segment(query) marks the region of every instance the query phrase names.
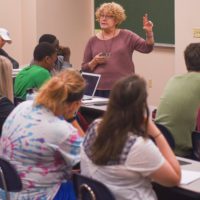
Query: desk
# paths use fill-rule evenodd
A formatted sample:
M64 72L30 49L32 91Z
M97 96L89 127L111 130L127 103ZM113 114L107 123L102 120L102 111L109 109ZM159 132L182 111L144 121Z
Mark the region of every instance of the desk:
M200 179L198 179L186 185L180 185L177 187L172 187L170 188L159 185L154 183L153 185L159 200L200 200ZM177 158L179 161L183 161L189 163L191 164L189 164L181 165L181 168L184 169L196 171L199 171L200 173L200 162L184 158L178 157Z
M88 121L89 123L95 119L100 118L98 117L102 117L103 113L106 111L107 107L107 105L106 104L102 105L97 105L94 103L95 104L85 105L83 104L81 107L81 112ZM157 108L154 106L150 105L149 108L150 118L152 118L152 115L153 111Z
M85 118L88 122L89 123L90 123L94 120L98 118L102 117L107 108L107 105L82 105L80 109L80 111Z
M181 165L182 170L183 169L185 169L193 171L199 171L200 173L200 162L198 161L196 161L189 159L178 157L177 158L178 160L183 161L190 163L191 164ZM200 197L200 179L197 179L197 180L189 184L185 185L180 185L180 188L189 190L195 192L199 193L199 199Z
M14 79L19 72L20 72L21 68L17 68L19 69L12 69L12 76Z
M107 98L99 97L93 97L95 98L89 102L90 100L85 103L83 101L80 109L80 110L82 114L89 123L90 123L95 119L102 117L102 116L106 110L107 108L107 104L108 100ZM96 98L96 101L95 99Z

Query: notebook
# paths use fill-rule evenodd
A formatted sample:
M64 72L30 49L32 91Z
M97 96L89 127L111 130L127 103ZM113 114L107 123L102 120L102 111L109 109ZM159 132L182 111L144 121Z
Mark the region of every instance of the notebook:
M82 100L84 101L85 100L89 100L93 98L97 88L101 75L100 74L96 74L92 73L82 72L82 77L85 79L86 83L86 87L83 98Z

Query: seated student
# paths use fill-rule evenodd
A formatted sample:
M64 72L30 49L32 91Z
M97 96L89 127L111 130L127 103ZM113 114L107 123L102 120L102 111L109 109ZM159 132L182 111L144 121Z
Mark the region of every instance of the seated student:
M12 63L12 67L15 69L19 68L19 63L14 59L10 56L9 57L8 53L4 50L1 48L5 45L6 41L7 43L11 43L12 41L7 30L3 28L0 28L0 55L7 57L11 62Z
M54 45L57 50L57 54L58 56L53 69L52 73L55 74L55 73L67 68L72 67L72 65L70 63L70 53L71 55L70 48L68 47L64 47L59 45L59 40L54 35L50 34L43 34L39 39L39 43L43 42L47 42L53 45Z
M57 55L55 47L48 43L44 42L39 44L35 47L34 54L34 63L31 65L26 67L20 71L17 75L15 79L14 88L14 93L15 97L21 98L23 100L27 99L26 98L27 93L27 89L36 88L34 89L39 89L41 85L51 77L50 71L51 71L57 58Z
M1 137L2 127L4 122L7 117L14 108L13 99L13 90L12 71L12 64L6 57L0 56L0 135Z
M179 164L174 154L170 148L163 135L149 118L148 106L147 105L147 93L145 80L136 75L132 75L121 79L116 83L111 91L110 97L107 109L102 119L97 120L93 122L86 133L86 135L81 152L81 173L87 176L98 180L104 183L113 193L116 199L125 200L153 200L157 199L151 184L151 179L160 184L167 186L174 186L179 184L181 173ZM150 137L154 138L156 145L151 141Z
M67 191L69 185L68 180L73 166L80 162L80 146L82 142L79 132L75 123L73 125L65 120L66 119L70 121L81 105L81 100L84 92L85 82L77 70L68 69L51 79L41 87L34 101L25 101L18 105L8 117L3 127L2 136L0 140L0 156L10 161L16 168L22 180L23 188L21 192L15 193L11 193L11 199L29 199L33 200L62 199L58 197L64 195L63 199L68 199L71 191Z
M179 156L190 157L192 156L192 147L191 134L193 130L195 130L197 114L200 103L200 56L200 43L190 43L186 48L184 52L184 56L186 65L188 72L184 74L175 76L170 79L167 84L160 99L160 102L157 111L156 118L156 122L157 122L167 127L172 134L175 140L175 154Z

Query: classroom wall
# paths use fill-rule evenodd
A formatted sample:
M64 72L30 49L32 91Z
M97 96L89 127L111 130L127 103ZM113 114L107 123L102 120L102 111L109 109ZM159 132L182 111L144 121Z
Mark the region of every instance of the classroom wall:
M71 62L75 68L79 68L82 60L83 54L83 50L85 46L86 40L87 42L89 36L93 34L92 23L93 25L93 19L92 15L93 11L92 6L93 4L91 0L84 1L80 0L72 1L74 0L37 0L36 10L37 12L37 39L41 35L48 32L56 35L60 39L60 44L65 46L69 46L71 50Z
M145 78L147 82L148 90L148 100L149 104L156 106L159 104L159 99L165 85L168 80L174 73L174 66L175 52L174 48L159 47L155 47L152 53L148 54L135 53L134 57L133 58L135 62L136 69L136 73L139 74Z
M6 44L4 48L8 53L17 59L15 60L21 61L22 55L23 55L22 48L22 36L21 38L22 32L22 17L21 13L22 7L21 0L0 0L0 26L9 30L10 36L12 40L12 44Z
M155 47L154 51L150 55L144 56L139 53L135 55L136 68L136 72L140 74L145 77L148 83L149 93L149 103L156 106L159 104L159 100L166 83L170 77L176 74L181 74L187 72L185 66L183 54L184 50L189 43L194 42L200 42L200 38L193 38L193 33L192 28L196 27L200 28L200 14L199 10L200 6L200 0L174 0L175 4L175 48L167 48Z
M62 45L68 45L71 49L72 53L71 60L72 64L76 67L80 66L82 59L85 45L88 40L94 33L94 17L93 0L75 0L5 0L0 0L0 26L8 29L14 42L10 45L6 44L5 48L9 53L11 55L19 61L21 65L29 63L32 58L33 50L41 34L48 32L57 35ZM155 47L153 53L145 55L140 53L134 53L133 57L136 67L136 72L145 78L148 84L149 98L149 103L152 105L158 105L160 96L167 81L172 75L186 72L183 56L183 52L187 44L191 42L199 42L200 40L193 38L192 29L195 27L200 27L200 14L199 10L200 4L200 0L175 0L175 48L163 47Z
M175 15L175 38L176 42L175 57L175 73L178 74L185 72L186 72L186 69L183 57L183 53L187 45L192 42L200 42L200 38L194 38L193 35L193 28L200 28L200 14L199 10L200 6L200 1L198 0L189 0L191 1L185 0L175 0L175 6L176 10Z
M21 36L22 40L21 46L22 50L22 55L20 59L19 59L21 66L28 65L32 59L33 57L33 50L35 46L37 43L37 23L36 18L37 14L36 9L36 1L30 0L21 0L21 12L22 32Z
M0 27L4 27L8 29L10 34L13 41L12 45L6 44L4 48L8 53L19 61L20 65L28 64L32 60L34 47L35 47L40 36L45 33L51 33L56 35L59 39L61 45L70 47L72 53L71 56L71 62L73 66L79 68L82 60L83 52L85 44L90 36L93 34L93 19L92 15L93 11L93 1L89 0L85 1L79 0L74 1L70 0L0 0Z

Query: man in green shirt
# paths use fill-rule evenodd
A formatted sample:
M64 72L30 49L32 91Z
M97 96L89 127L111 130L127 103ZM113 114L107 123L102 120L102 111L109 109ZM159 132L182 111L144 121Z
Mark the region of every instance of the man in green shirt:
M161 124L168 128L172 134L175 140L175 152L177 156L192 157L192 146L191 135L193 130L195 129L196 123L197 112L200 105L200 47L200 43L192 43L188 45L184 52L185 62L187 67L188 73L176 76L171 78L167 84L161 97L156 116L156 122Z
M34 54L34 61L31 65L26 67L20 71L16 77L14 85L14 93L15 97L17 97L23 100L27 99L26 98L28 88L29 89L39 89L41 85L51 77L50 71L53 69L57 56L56 48L52 45L48 43L44 42L39 44L35 47Z

